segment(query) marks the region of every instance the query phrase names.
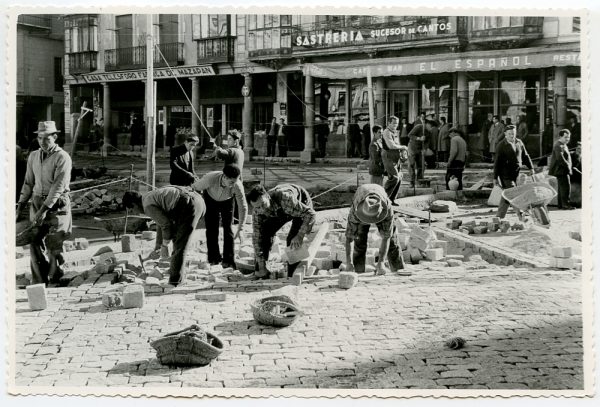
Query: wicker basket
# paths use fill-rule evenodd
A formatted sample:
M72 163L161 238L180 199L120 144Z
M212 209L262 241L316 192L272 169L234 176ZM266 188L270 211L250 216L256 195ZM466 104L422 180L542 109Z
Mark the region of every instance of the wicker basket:
M291 325L301 313L298 307L290 297L286 296L272 296L257 300L251 304L251 309L255 320L262 324L277 327L283 327Z
M22 221L17 223L16 228L16 238L15 243L17 247L21 247L30 244L34 241L37 236L39 232L39 227L35 226L34 224L27 220L28 221Z
M165 365L184 366L203 366L208 364L222 353L223 348L223 344L221 340L213 334L205 332L197 325L192 325L186 329L168 334L163 337L151 342L151 346L157 351L157 357L161 364Z

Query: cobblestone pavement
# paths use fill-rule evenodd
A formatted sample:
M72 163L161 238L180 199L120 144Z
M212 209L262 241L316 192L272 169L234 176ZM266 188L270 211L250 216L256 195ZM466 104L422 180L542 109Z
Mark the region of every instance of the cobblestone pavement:
M412 277L361 275L358 285L349 290L338 289L336 277L316 277L297 288L297 299L305 313L292 327L277 329L265 327L253 322L248 303L288 283L284 279L262 282L215 283L211 285L182 287L161 295L147 296L144 308L108 310L101 304L101 293L110 284L108 274L75 288L48 288L49 306L45 311L29 311L24 290L16 291L16 389L32 386L85 386L253 388L464 389L583 389L583 358L580 272L503 267L466 262L465 267L439 268L433 263L414 266ZM193 368L169 368L159 364L149 343L151 339L193 324L198 323L221 338L225 344L224 352L208 366ZM210 303L195 300L195 294L206 290L227 293L226 302ZM444 348L444 340L459 335L468 341L462 350Z

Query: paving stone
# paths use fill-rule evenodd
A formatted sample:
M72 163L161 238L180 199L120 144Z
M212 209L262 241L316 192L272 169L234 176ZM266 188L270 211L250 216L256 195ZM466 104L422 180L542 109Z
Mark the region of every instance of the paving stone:
M43 284L30 285L26 287L29 308L33 311L43 310L47 308L48 305L45 284L41 283Z
M140 285L127 285L123 291L122 300L123 308L142 308L144 304L144 300L145 296L144 291L144 287Z
M208 302L222 302L226 300L227 296L227 294L223 292L213 292L211 293L198 293L195 295L195 299L198 300Z

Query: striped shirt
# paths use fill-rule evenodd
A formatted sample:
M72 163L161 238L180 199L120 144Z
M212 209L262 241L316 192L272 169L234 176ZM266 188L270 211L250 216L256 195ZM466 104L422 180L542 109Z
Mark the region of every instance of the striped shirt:
M213 171L204 175L203 177L192 184L192 188L196 191L206 191L211 198L216 201L225 201L233 197L235 197L237 205L239 209L239 224L244 226L248 210L248 205L245 198L245 191L242 183L239 179L230 187L225 187L223 184L224 175L222 171Z
M30 153L27 163L27 168L24 182L19 200L20 203L25 203L30 199L32 195L44 197L44 205L49 208L52 208L60 197L69 193L69 185L71 176L72 162L69 154L57 145L50 151L45 153L41 148ZM42 160L42 152L46 156Z

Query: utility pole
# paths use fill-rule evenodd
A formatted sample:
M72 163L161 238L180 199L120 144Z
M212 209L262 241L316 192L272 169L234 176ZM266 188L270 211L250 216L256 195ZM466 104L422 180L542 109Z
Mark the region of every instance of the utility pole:
M155 186L155 127L154 118L155 112L154 89L153 66L154 47L152 34L153 30L153 15L149 14L147 17L146 55L147 72L146 79L146 111L147 117L146 122L147 144L147 165L146 182L153 187Z

